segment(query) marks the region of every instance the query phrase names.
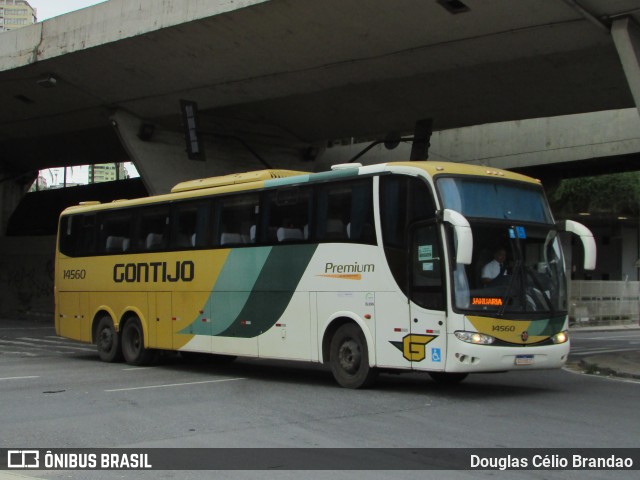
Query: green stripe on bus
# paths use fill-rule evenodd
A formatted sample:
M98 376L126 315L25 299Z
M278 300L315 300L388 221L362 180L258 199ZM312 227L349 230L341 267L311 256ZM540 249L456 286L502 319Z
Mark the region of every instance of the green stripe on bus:
M267 331L279 320L287 307L308 265L316 250L317 245L291 245L273 248L264 266L244 307L231 326L219 335L232 337L253 338Z
M233 249L230 253L215 284L212 292L203 308L206 316L211 315L212 323L204 323L199 320L199 316L187 327L178 333L186 334L217 335L229 328L242 310L248 299L273 247L259 247L257 248L243 248Z
M545 336L550 337L562 331L565 321L566 317L562 316L554 317L547 320L535 321L531 321L528 331L529 335L538 336Z
M208 300L203 308L204 312L210 312L211 322L201 322L199 316L187 327L178 333L248 338L256 337L273 326L282 315L289 303L308 265L316 250L317 245L288 245L275 247L241 248L232 250Z
M354 168L350 168L325 172L314 173L312 174L267 180L264 183L265 188L274 187L279 187L307 183L330 181L344 178L355 177L359 175L359 171L357 167L354 166Z
M264 183L265 188L274 187L278 187L308 182L309 175L300 175L296 176L274 179L270 180L266 180Z

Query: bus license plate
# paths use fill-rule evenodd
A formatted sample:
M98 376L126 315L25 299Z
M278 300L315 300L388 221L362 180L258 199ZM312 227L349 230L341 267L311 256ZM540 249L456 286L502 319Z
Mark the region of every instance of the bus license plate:
M534 355L517 355L515 359L515 365L530 365L534 364Z

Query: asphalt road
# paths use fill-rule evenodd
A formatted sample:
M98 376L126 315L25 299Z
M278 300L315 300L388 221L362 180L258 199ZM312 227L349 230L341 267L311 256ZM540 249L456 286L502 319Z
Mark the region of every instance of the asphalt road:
M576 359L584 356L640 350L640 328L635 330L589 331L573 331L571 334L572 347L570 357Z
M338 388L325 367L294 363L240 360L228 365L185 362L175 357L167 357L157 366L142 368L100 362L93 347L54 337L53 329L42 324L20 325L0 323L0 448L122 447L127 448L188 447L409 447L503 448L526 447L638 447L640 427L640 383L584 375L568 370L520 372L471 376L459 386L445 388L423 375L382 375L374 389L353 391ZM202 478L202 472L54 472L29 472L31 476L45 478ZM574 349L619 348L624 341L638 341L584 333L574 335ZM603 472L567 471L563 472L525 471L505 473L504 478L602 478ZM255 472L216 472L215 478L300 478L300 474L291 471L259 475ZM457 471L443 476L437 472L420 472L420 478L491 478L502 473ZM415 472L350 472L347 478L415 478ZM310 472L304 478L346 478L339 472ZM629 478L629 472L606 472L607 478Z

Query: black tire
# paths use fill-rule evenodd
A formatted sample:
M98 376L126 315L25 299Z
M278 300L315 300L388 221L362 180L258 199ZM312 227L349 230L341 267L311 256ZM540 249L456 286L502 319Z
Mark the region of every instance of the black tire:
M111 363L121 361L122 359L122 354L120 338L114 327L113 321L109 316L105 315L99 320L96 332L95 340L99 357L102 361Z
M135 365L146 365L152 362L155 357L155 351L144 347L144 333L140 322L138 318L133 317L127 320L122 331L122 352L125 360L128 364Z
M463 381L468 375L467 373L461 373L439 372L429 372L430 377L436 382L440 384L447 385L455 385Z
M350 323L340 326L331 339L330 348L330 364L333 375L338 384L343 387L356 389L371 386L375 380L377 373L376 369L370 367L368 359L368 350L366 340L362 331L356 324Z

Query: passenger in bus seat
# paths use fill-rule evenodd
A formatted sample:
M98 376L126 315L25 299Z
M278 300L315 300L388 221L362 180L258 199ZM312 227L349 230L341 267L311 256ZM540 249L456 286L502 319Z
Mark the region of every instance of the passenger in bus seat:
M483 285L487 285L503 276L507 275L507 269L506 258L507 256L505 247L499 247L494 252L493 259L484 266L482 270L481 277Z

